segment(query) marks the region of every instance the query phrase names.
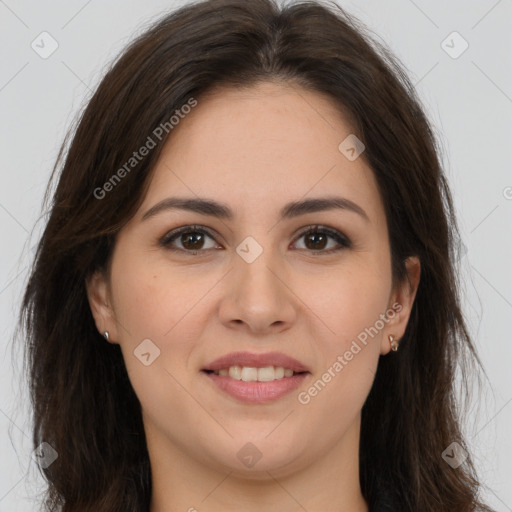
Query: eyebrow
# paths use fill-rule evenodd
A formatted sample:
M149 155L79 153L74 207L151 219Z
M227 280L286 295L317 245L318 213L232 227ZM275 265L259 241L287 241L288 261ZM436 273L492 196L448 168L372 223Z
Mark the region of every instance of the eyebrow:
M191 198L169 197L159 202L146 211L141 220L143 221L165 211L172 210L184 210L215 217L220 219L231 220L235 217L234 212L225 204L206 198ZM340 197L325 197L321 198L314 198L288 203L280 210L280 219L291 219L302 215L324 211L338 209L351 211L361 216L365 221L370 222L370 219L364 209L349 199Z

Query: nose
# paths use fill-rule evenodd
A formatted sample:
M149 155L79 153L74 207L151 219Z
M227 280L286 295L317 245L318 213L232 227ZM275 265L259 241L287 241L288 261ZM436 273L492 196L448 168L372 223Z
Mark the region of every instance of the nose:
M239 329L254 334L274 333L284 331L292 326L297 316L297 304L298 300L293 292L289 278L282 266L277 263L270 250L264 250L256 260L250 263L246 262L243 258L236 256L232 270L219 309L220 319L225 326L231 329Z

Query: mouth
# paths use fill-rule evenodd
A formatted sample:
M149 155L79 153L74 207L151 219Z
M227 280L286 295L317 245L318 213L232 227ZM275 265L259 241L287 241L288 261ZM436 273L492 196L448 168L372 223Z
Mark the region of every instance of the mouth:
M237 352L222 357L214 361L200 371L223 394L227 394L239 401L246 403L263 403L276 400L288 394L302 384L306 376L310 374L309 370L300 362L290 357L280 353L255 354L246 352Z

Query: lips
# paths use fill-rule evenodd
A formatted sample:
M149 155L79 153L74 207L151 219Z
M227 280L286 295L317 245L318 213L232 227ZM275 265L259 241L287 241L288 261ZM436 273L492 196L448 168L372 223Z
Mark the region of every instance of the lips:
M256 404L262 404L269 401L274 401L290 393L302 384L304 380L310 373L307 367L295 359L282 353L272 352L261 354L257 354L246 352L236 352L221 357L208 364L201 371L213 385L217 389L241 402Z
M291 370L295 373L309 372L308 368L297 360L282 353L276 352L270 352L259 354L244 352L234 352L221 357L206 365L203 369L205 371L217 371L235 366L244 367L261 368L273 366Z

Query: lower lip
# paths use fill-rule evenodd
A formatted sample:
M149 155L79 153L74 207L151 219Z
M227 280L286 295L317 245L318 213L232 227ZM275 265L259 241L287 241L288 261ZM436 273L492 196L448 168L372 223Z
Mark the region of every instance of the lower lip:
M263 403L279 399L299 387L308 373L306 372L268 382L248 382L234 379L228 376L221 376L213 373L209 373L202 371L218 388L231 396L241 401L248 403Z

